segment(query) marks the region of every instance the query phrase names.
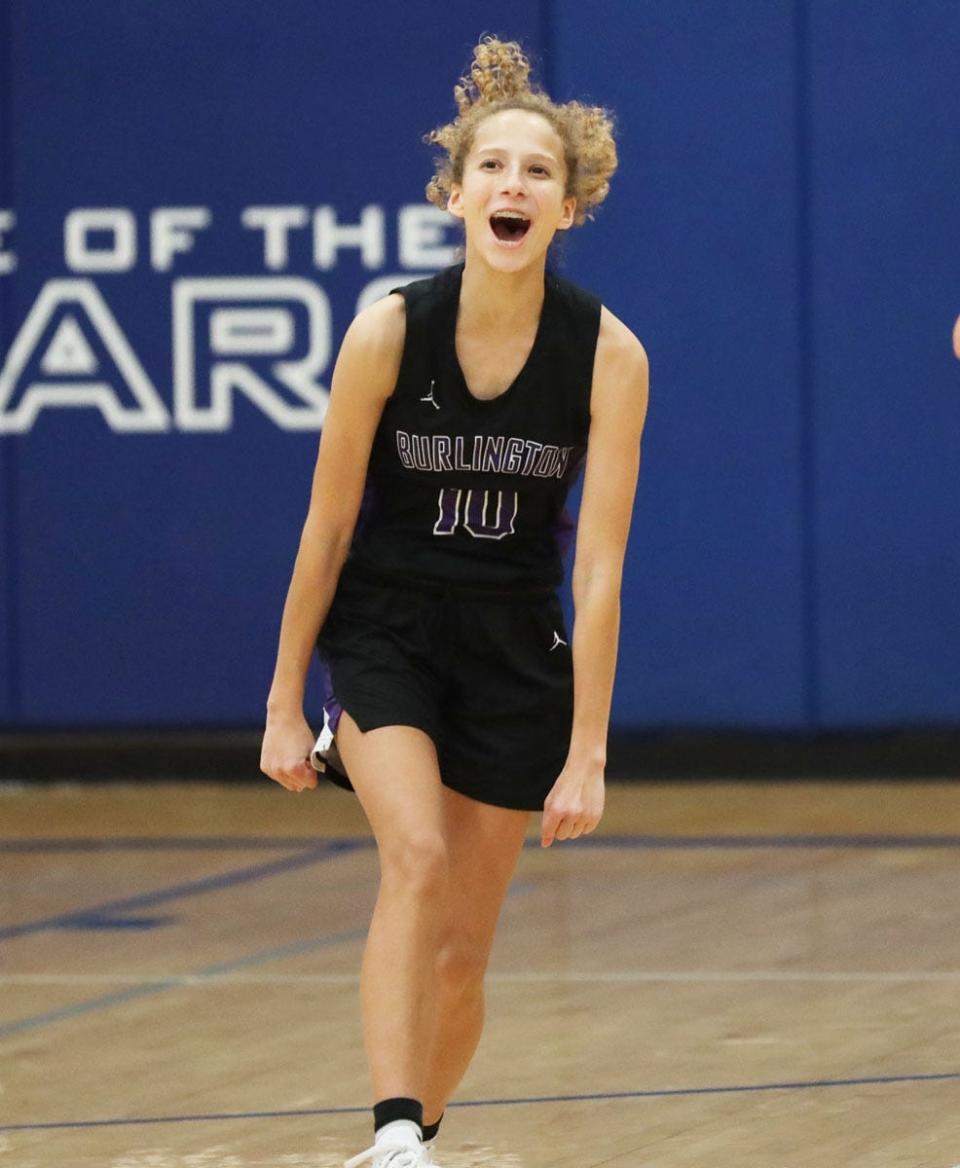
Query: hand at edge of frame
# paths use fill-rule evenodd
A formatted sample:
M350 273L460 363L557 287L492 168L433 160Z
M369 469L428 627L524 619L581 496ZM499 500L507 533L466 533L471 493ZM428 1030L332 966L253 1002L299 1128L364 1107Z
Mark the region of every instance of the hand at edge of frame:
M299 793L307 789L315 789L318 784L318 775L311 764L310 759L315 739L307 721L302 715L297 716L285 715L268 715L260 757L260 769L268 777L288 790Z
M595 829L603 815L605 794L603 767L598 765L576 765L568 761L545 800L541 830L541 847L550 847L554 841L572 840Z

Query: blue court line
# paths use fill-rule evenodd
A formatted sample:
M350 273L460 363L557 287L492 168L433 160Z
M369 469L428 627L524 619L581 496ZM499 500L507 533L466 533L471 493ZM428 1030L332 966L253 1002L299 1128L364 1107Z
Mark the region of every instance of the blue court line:
M339 943L362 938L366 935L366 927L289 943L229 961L217 963L178 977L134 987L7 1023L0 1023L0 1040L20 1033L134 1000L155 995L169 990L186 988L184 978L202 980L330 947Z
M332 840L301 851L296 855L147 893L106 902L35 921L0 928L0 942L22 936L63 927L82 927L84 920L92 916L103 916L112 912L143 908L240 885L316 863L353 849L356 845L350 841Z
M586 836L574 841L556 841L561 845L584 848L694 849L721 848L731 849L848 848L889 849L904 848L960 848L960 834L890 834L875 833L834 835L800 834L653 835L627 834ZM265 850L299 848L312 853L321 848L354 849L375 847L373 837L364 836L317 840L301 837L170 837L164 839L114 838L0 840L0 853L44 853L188 850ZM531 839L525 842L525 848L539 849L539 840Z
M590 1102L762 1092L949 1081L960 1080L960 1073L941 1073L892 1076L882 1076L703 1087L646 1090L454 1101L448 1104L448 1108L471 1108L582 1102ZM329 1108L131 1118L0 1125L0 1132L56 1130L167 1124L194 1123L277 1118L295 1118L365 1114L370 1110L367 1105Z
M301 836L243 837L192 836L172 837L113 837L9 839L0 838L0 854L45 853L140 851L262 850L303 849L320 847L338 841L334 839ZM359 838L347 841L355 846L360 843Z
M13 1035L92 1012L175 989L189 988L191 981L199 981L293 956L297 956L346 941L362 939L367 935L367 926L311 939L297 941L232 960L211 965L184 975L154 981L147 985L133 987L7 1023L0 1023L0 1040ZM527 892L536 886L528 881L513 883L508 892L508 898Z
M715 848L719 849L862 848L870 849L905 848L960 848L960 834L930 835L859 834L839 835L765 835L741 834L737 835L688 836L678 835L633 835L587 836L570 842L571 846L597 848L700 849ZM540 846L538 841L527 841L527 847Z

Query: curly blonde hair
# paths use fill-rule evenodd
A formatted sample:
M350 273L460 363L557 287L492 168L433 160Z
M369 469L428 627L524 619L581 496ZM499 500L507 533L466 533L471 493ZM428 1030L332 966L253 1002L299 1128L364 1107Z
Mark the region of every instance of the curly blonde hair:
M475 48L470 72L453 88L459 117L424 136L424 142L440 145L447 154L435 159L435 173L425 188L428 201L445 210L453 183L462 183L464 165L480 123L489 116L507 109L528 110L542 115L556 131L563 145L566 170L565 197L576 197L575 224L582 224L609 193L609 180L619 164L613 135L614 117L610 110L573 101L557 105L543 90L530 86L530 63L518 41L504 42L492 36L483 36Z

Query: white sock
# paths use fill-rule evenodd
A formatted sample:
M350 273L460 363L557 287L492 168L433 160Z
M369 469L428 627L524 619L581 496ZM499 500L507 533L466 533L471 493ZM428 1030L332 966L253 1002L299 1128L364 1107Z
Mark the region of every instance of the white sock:
M422 1134L419 1125L410 1120L400 1119L391 1122L378 1129L375 1134L375 1145L387 1142L406 1147L418 1147L422 1145Z

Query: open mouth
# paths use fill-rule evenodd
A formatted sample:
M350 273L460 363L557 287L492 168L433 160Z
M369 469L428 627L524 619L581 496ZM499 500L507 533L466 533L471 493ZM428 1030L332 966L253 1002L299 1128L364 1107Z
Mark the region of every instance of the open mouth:
M498 240L507 243L519 243L526 234L530 226L530 221L521 215L517 214L498 213L491 216L490 221L491 227Z

